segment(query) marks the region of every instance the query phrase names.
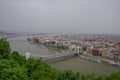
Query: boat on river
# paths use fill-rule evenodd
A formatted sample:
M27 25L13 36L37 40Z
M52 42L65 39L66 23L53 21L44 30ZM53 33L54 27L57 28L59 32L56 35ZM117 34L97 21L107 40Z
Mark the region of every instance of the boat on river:
M45 49L44 48L46 47L42 45L41 48Z
M82 58L87 60L96 62L100 63L102 61L99 59L95 58L91 56L79 56Z
M120 67L120 63L119 62L115 62L114 61L107 63L114 66Z

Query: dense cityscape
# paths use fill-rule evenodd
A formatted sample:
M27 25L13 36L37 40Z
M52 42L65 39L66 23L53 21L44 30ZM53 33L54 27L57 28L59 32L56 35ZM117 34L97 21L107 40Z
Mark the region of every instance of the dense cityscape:
M81 57L86 59L93 60L99 62L103 61L108 63L112 65L120 66L120 50L119 52L120 48L120 36L118 35L63 35L48 34L44 35L39 35L29 36L28 41L30 41L30 43L35 43L46 46L47 47L54 49L59 50L65 54L67 52L72 53L70 52L74 53L78 53L82 55Z

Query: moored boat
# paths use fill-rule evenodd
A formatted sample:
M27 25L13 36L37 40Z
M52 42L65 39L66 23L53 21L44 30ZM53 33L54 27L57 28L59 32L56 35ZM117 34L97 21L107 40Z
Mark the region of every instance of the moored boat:
M79 56L82 58L90 61L99 62L100 64L101 60L90 56Z
M113 62L108 62L108 64L115 66L120 67L120 63L118 62L117 62L111 61Z

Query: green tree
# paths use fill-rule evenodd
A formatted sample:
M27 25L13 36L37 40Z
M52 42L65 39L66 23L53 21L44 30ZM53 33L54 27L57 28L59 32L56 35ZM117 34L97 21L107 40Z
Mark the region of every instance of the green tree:
M83 46L82 50L85 51L87 50L87 47L85 46Z
M0 58L8 58L8 57L10 53L10 49L9 42L3 39L0 39Z
M15 61L11 59L10 60L4 59L0 59L0 80L28 80L28 78L26 72L27 71L26 68L21 65L20 65Z
M71 71L64 71L66 72L61 72L58 77L58 80L78 80L76 75Z
M120 72L113 72L110 77L107 77L107 80L120 80Z
M26 64L26 60L25 56L21 55L16 51L14 51L10 54L9 58L14 60L18 62L20 65Z

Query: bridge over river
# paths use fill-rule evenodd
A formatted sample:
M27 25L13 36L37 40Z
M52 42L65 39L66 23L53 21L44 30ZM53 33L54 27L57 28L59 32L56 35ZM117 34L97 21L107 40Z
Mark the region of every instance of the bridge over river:
M78 53L60 53L62 54L58 54L51 56L47 57L43 57L42 60L47 62L56 61L54 60L59 60L72 57L74 56L78 56Z
M67 58L74 57L74 56L78 56L80 54L78 53L58 53L60 54L56 54L51 56L46 57L42 57L42 60L46 62L50 62L60 60ZM26 59L33 55L34 54L32 54L28 52L26 52Z

